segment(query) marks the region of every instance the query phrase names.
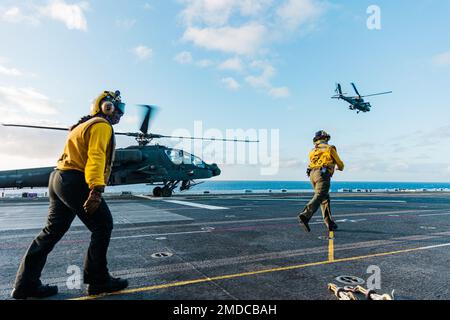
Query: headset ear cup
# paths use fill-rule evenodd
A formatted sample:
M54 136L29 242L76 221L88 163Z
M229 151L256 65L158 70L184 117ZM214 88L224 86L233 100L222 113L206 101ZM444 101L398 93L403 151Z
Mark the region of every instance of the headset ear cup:
M104 101L101 106L101 110L105 115L110 116L114 113L115 109L114 105L113 103L109 101Z

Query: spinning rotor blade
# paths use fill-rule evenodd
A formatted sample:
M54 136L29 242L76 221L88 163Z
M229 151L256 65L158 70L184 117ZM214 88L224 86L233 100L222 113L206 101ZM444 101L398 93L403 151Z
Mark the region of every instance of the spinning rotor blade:
M203 140L204 141L219 141L236 142L255 143L259 143L259 140L250 140L228 139L204 138L191 137L175 136L170 136L155 134L132 133L120 132L115 132L116 135L126 136L133 137L141 137L151 139L158 139L162 138L175 139ZM69 128L55 127L42 126L26 125L2 124L3 126L8 127L30 128L37 129L53 130L64 131L69 131ZM147 119L149 113L147 113L146 118Z
M361 96L357 89L355 84L353 83L351 83L352 87L353 87L356 94L360 97L361 97Z
M364 96L362 97L367 97L376 96L390 94L394 92L392 91L388 91L390 92L386 92L374 94Z
M138 133L131 133L119 132L115 132L115 135L128 136L132 137L136 137L143 134Z
M130 133L116 132L115 135L120 135L139 138L137 137L140 137L146 139L159 139L163 138L172 139L185 139L194 140L215 141L221 141L236 142L255 143L259 143L259 140L247 140L231 139L227 139L205 138L189 137L179 136L171 136L156 134L152 134Z
M169 136L159 135L155 135L154 134L155 138L160 138L179 139L199 140L208 141L220 141L237 142L254 143L258 143L261 141L257 140L251 140L227 139L206 138L189 137L177 136Z
M24 125L6 124L2 124L3 126L8 127L15 127L26 128L41 129L52 130L65 131L69 131L69 129L68 128L54 127L43 126L25 125Z
M148 132L149 126L149 122L153 115L156 108L156 106L148 105L137 105L139 106L147 109L145 114L144 119L141 125L140 130L143 134L147 134Z
M187 139L192 140L215 141L239 142L250 143L259 143L259 140L253 140L227 139L205 138L190 137L178 136L171 136L149 133L148 133L150 121L154 115L158 107L151 105L137 105L147 109L142 123L140 128L140 132L115 132L115 135L132 137L136 138L139 142L147 140L166 138L169 139ZM36 129L57 130L60 131L69 131L69 128L56 127L44 126L26 125L6 124L2 124L4 127L9 127L31 128Z

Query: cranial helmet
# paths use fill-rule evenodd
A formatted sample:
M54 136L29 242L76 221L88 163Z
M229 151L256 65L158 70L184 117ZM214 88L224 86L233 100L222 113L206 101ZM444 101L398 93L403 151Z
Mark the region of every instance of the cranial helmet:
M317 132L316 133L314 139L313 138L314 143L318 141L325 140L325 141L329 141L331 138L331 137L326 131L322 130Z
M118 113L124 114L125 110L125 104L121 100L120 91L114 91L116 92L110 91L105 91L99 95L93 103L91 107L91 116L94 116L100 113L102 113L107 116L113 115L115 111L120 112Z

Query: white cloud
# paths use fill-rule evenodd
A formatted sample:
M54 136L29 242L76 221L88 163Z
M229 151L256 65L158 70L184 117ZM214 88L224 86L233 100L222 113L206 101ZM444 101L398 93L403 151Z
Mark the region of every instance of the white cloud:
M89 9L89 3L85 1L73 4L69 4L62 0L49 0L46 5L35 5L30 2L10 7L0 7L0 20L12 23L28 23L34 25L39 25L41 20L44 18L48 18L59 21L64 23L69 30L78 30L87 31L87 20L84 13Z
M243 70L243 65L241 59L237 57L233 58L232 58L225 61L218 66L219 69L224 70L228 70L237 71L239 72Z
M19 20L21 20L22 14L20 8L16 7L9 7L11 8L2 9L1 12L1 16L4 20L12 22L16 22Z
M190 26L196 23L206 24L212 26L221 26L227 23L230 16L233 8L235 4L235 0L185 0L184 2L186 6L181 15L184 20L186 24Z
M267 45L275 39L280 38L280 34L284 34L288 31L295 32L300 25L313 23L327 10L323 1L315 0L286 0L282 2L269 0L178 0L185 6L180 15L186 27L183 39L192 42L197 45L204 48L247 55L255 52L262 46ZM238 47L233 50L233 46ZM231 40L235 40L234 44Z
M240 85L235 79L231 77L226 77L228 78L223 78L221 81L227 88L232 90L236 90L240 89L241 86Z
M145 60L151 58L153 53L153 50L143 45L139 45L133 49L134 54L141 60Z
M10 8L4 8L0 10L0 15L1 13L2 20L10 22L18 22L22 20L23 18L22 12L21 11L19 7L12 7Z
M0 75L6 76L9 77L28 77L34 78L38 76L34 73L24 72L22 70L16 69L18 68L8 66L10 60L0 56Z
M269 91L269 95L275 98L285 98L290 96L290 92L288 88L286 87L280 87L276 88L271 88Z
M48 97L34 89L29 87L21 88L0 86L0 110L2 110L2 120L5 121L10 116L23 116L24 114L47 115L52 115L57 113L57 109L53 105Z
M433 57L433 64L437 66L450 66L450 52L446 52L437 55Z
M20 23L25 22L33 25L37 25L39 24L39 20L37 16L32 14L25 14L22 10L22 9L16 6L12 6L14 7L7 7L9 8L1 7L0 8L0 20L3 21L11 23Z
M181 15L185 23L189 26L197 24L201 24L218 27L226 25L233 14L238 13L243 16L256 16L269 7L273 0L181 0L186 6Z
M206 59L195 61L191 53L187 51L183 51L183 52L178 53L174 58L175 61L181 64L193 64L198 67L202 68L206 68L211 66L215 64L212 60Z
M185 27L182 40L209 51L235 55L218 65L218 70L229 70L241 72L248 69L242 61L253 59L257 56L261 59L267 59L267 53L277 54L270 47L273 43L292 39L292 35L298 35L300 26L303 35L304 30L311 30L315 23L327 10L326 0L285 0L281 1L267 0L178 0L183 6L180 17ZM269 95L276 98L286 97L290 95L288 87L275 87L270 83L276 72L275 68L267 61L265 66L258 67L263 72L258 75L248 74L244 80L254 88L266 90Z
M301 25L313 21L317 18L323 13L325 9L322 3L320 3L314 0L288 0L276 11L278 16L283 24L286 25L289 29L293 30L297 29Z
M0 135L2 138L2 142L0 145L0 170L16 169L25 168L50 166L55 164L62 151L67 134L65 132L45 130L5 127L0 126ZM7 122L21 124L68 127L64 124L47 121L43 121L37 120L35 116L26 115L22 114L20 118L10 118L1 122Z
M192 42L198 46L210 50L214 50L245 55L255 53L262 43L267 29L262 25L256 23L252 23L239 27L205 28L199 28L191 27L186 30L183 36L183 40Z
M255 16L259 14L269 7L272 3L274 1L270 0L239 0L238 3L240 7L240 13L245 16Z
M261 70L263 72L258 76L247 76L245 79L246 82L253 87L258 89L262 89L266 90L269 95L275 98L285 98L290 96L290 90L286 87L273 87L271 83L271 79L276 75L276 69L267 61L257 60L252 62L250 66L255 69Z
M66 27L71 30L78 30L87 31L87 20L85 16L85 12L89 9L89 2L80 2L76 4L68 4L62 0L52 0L48 5L40 8L41 15L47 16L55 20L65 23Z
M276 70L269 62L265 61L258 60L251 63L251 67L262 70L262 73L258 76L247 76L245 80L248 83L253 87L256 88L264 88L269 89L271 88L270 79L276 74Z
M193 59L192 55L191 53L187 51L182 51L184 52L181 52L175 56L175 61L176 61L181 64L188 64L192 63Z
M9 68L2 65L0 65L0 75L3 75L17 77L22 76L23 74L22 72L15 68Z

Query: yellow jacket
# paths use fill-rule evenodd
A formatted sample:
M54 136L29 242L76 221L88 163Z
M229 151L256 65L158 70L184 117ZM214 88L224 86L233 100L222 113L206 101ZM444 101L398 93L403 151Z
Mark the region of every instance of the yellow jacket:
M58 161L57 169L62 170L75 170L84 172L86 182L91 190L96 187L103 187L107 185L111 171L111 168L114 156L114 150L115 146L112 125L106 120L99 117L95 117L79 125L69 133L63 154Z
M344 169L344 164L338 155L337 150L335 146L329 145L323 141L318 142L315 147L309 154L310 162L309 169L316 169L326 167L328 167L333 175L336 165L338 168L338 170L343 171Z

